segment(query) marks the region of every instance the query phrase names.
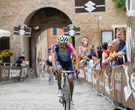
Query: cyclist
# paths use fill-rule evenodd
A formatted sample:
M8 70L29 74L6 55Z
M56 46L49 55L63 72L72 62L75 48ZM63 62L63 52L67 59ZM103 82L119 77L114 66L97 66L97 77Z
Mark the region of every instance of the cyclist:
M46 62L48 69L49 70L49 66L52 66L52 56L49 56L46 61ZM48 72L49 72L49 71L48 71Z
M51 82L52 79L52 85L53 83L53 79L52 66L52 56L49 56L46 61L47 69L47 70L49 74L49 85Z
M72 44L68 43L68 37L64 35L62 35L58 37L58 44L56 44L53 46L52 53L52 63L54 70L54 74L57 75L58 89L58 94L56 94L60 97L62 96L61 89L61 74L58 74L59 71L62 71L62 69L73 71L73 68L71 56L72 53L73 57L75 57L76 61L76 73L79 74L80 72L78 68L79 66L78 61L78 57L76 52ZM71 108L74 108L73 100L72 100L74 85L73 81L74 73L70 73L68 74L68 78L70 89L71 95L71 99L70 104L71 102Z

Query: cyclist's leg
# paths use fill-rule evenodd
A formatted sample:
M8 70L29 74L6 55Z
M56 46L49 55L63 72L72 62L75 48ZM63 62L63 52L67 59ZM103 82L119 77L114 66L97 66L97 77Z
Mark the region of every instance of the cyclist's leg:
M61 89L61 74L58 74L57 76L58 88L59 89ZM56 61L56 67L58 71L62 71L62 67L59 61Z
M74 107L73 98L74 84L73 82L74 74L75 73L70 73L68 76L68 78L70 89L71 94L70 105L71 109L75 108ZM73 69L72 64L69 69L69 70L73 71Z
M74 88L73 77L74 79L74 74L69 74L68 77L69 84L70 88L71 96L71 100L72 100Z
M71 101L72 99L74 87L73 79L74 77L74 73L69 73L68 78L70 88L71 96ZM71 62L70 62L67 70L73 71L73 66Z

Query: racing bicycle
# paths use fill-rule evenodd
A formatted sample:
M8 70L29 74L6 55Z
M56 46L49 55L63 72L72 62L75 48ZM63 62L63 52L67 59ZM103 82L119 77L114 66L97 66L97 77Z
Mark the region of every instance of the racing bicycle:
M75 72L73 71L61 71L58 73L62 73L62 86L61 93L62 91L62 96L59 100L59 102L63 104L65 110L70 110L70 101L71 97L69 84L68 79L68 74L72 72Z
M52 68L53 67L49 66L49 71L50 69L49 74L49 85L53 85L54 81L53 75Z

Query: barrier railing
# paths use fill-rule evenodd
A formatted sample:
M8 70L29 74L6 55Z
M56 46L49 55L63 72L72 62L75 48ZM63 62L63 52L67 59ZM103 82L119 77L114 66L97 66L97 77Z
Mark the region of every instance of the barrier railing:
M4 62L3 66L0 66L0 82L11 80L18 80L26 78L28 74L28 67L17 67L13 66L10 62L9 64L5 63ZM6 65L11 65L9 66L4 66Z
M101 72L98 71L100 70L96 70L92 68L91 68L88 66L84 66L80 67L80 73L77 80L89 83L91 85L93 85L97 92L98 93L102 94L110 98L108 99L114 101L121 103L126 107L133 109L135 109L135 75L135 70L133 66L135 64L131 63L125 63L127 64L116 66L117 67L112 67L108 66Z

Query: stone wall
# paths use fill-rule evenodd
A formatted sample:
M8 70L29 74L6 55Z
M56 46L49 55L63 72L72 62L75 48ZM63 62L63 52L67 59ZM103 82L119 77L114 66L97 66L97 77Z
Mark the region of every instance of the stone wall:
M60 1L52 0L10 0L12 1L6 0L0 0L2 1L0 4L0 28L4 29L9 30L12 32L10 39L10 47L13 52L18 53L19 50L21 45L20 40L21 42L20 37L13 35L13 27L24 23L29 26L31 21L32 20L27 18L33 17L33 13L38 10L42 8L49 7L55 8L61 11L67 15L71 21L76 27L80 27L81 29L81 36L76 37L76 48L78 52L78 48L77 47L81 45L81 38L84 36L89 38L89 44L94 44L96 48L97 45L98 47L98 30L97 17L97 13L77 14L75 14L74 5L74 0L58 0ZM101 30L112 30L116 27L126 25L126 16L124 13L126 12L118 12L120 13L116 14L116 9L114 9L114 3L110 0L106 0L106 12L100 13L99 14L102 18L101 22L100 20L99 23L99 30L101 33ZM40 33L36 34L33 34L32 39L33 39L37 40L34 38L40 34ZM44 29L49 28L51 24L47 24L45 28L44 26ZM62 28L61 26L58 27Z

